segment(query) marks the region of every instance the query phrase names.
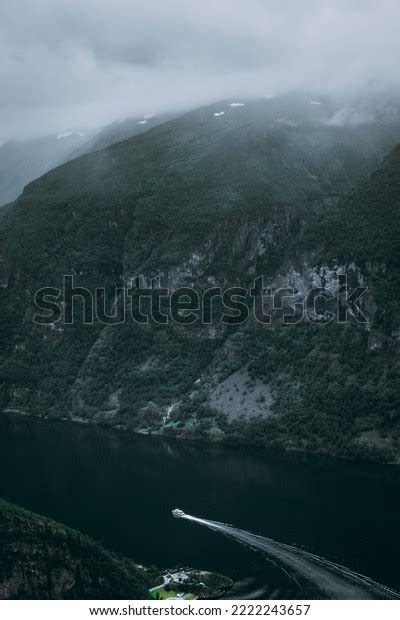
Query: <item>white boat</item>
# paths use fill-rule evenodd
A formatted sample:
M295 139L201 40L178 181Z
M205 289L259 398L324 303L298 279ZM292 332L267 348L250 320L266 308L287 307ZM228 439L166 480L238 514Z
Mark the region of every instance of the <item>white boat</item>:
M185 512L180 509L177 508L172 510L172 513L174 517L181 518L185 516Z

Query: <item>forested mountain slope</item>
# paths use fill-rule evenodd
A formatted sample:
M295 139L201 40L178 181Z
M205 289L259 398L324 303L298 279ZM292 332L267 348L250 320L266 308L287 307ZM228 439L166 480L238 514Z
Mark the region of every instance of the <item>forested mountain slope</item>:
M400 137L395 125L340 125L327 122L333 112L302 100L219 103L187 114L133 138L60 166L28 186L20 198L0 212L0 371L2 409L97 422L129 429L331 453L340 455L395 460L398 456L398 342L397 338L398 288L388 288L397 277L399 211L398 148L381 164L382 157ZM339 273L348 273L352 284L370 286L364 304L370 324L322 325L303 321L300 325L264 327L251 320L240 326L141 326L128 321L120 325L33 324L33 295L40 286L62 287L62 275L73 274L78 286L105 287L111 308L114 288L129 285L138 274L148 280L160 274L164 287L191 286L201 291L210 286L249 286L257 275L264 275L272 287L291 286L302 295L312 286L334 286Z
M89 538L54 521L29 512L1 500L0 502L0 599L128 599L148 599L148 590L155 582L147 572L132 561L106 550Z
M99 150L117 142L140 134L170 119L173 115L167 114L162 114L145 118L130 118L117 121L98 130L78 130L66 131L59 134L34 139L9 141L0 146L0 207L16 199L22 192L26 184L41 176L50 170L81 155Z

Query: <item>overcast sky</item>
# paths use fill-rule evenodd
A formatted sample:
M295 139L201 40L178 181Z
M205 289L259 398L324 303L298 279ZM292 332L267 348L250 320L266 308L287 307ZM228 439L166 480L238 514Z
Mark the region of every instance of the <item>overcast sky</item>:
M398 64L400 53L400 4L397 0L90 0L0 0L0 143L8 138L64 130L78 126L95 126L118 118L196 105L236 95L253 96L298 89L309 89L318 92L352 91L368 87L397 86L400 79Z

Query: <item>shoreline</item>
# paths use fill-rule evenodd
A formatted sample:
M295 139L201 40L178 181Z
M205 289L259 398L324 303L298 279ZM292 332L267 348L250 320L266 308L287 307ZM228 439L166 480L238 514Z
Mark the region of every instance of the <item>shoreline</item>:
M0 410L0 415L16 416L37 419L45 421L70 423L86 427L101 428L135 436L144 436L162 439L166 439L186 443L188 442L205 446L221 446L232 449L236 448L257 450L257 452L262 453L275 454L279 457L289 455L301 457L319 458L346 463L365 464L387 466L400 466L400 455L396 461L384 461L378 460L353 458L335 455L324 452L315 452L304 450L272 446L261 446L243 442L238 444L230 442L221 437L217 439L210 437L198 437L188 433L187 435L171 432L161 432L157 430L139 429L128 428L122 425L115 425L104 422L95 422L78 417L54 417L47 415L40 415L21 410L9 408Z

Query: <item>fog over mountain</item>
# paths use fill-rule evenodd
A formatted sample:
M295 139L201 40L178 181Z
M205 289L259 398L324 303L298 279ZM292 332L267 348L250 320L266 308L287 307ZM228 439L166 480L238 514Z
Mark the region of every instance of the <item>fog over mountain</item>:
M293 90L332 94L344 99L357 97L367 90L376 94L398 89L400 77L396 66L400 48L398 29L400 7L395 0L372 1L340 0L334 3L323 0L304 0L301 4L294 0L221 0L217 3L207 0L200 2L176 0L91 0L3 0L0 6L0 144L11 138L26 138L83 126L99 126L116 119L192 107L225 98L262 96ZM347 117L345 112L336 117L341 122Z

